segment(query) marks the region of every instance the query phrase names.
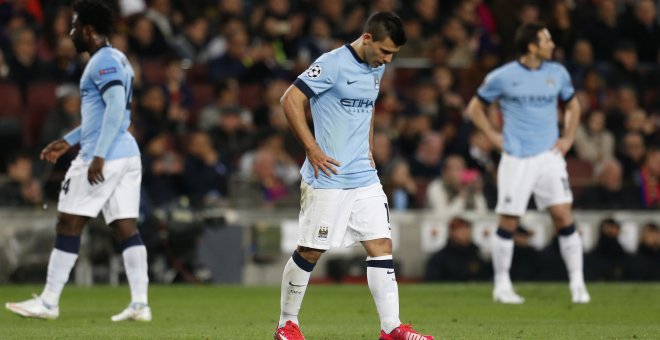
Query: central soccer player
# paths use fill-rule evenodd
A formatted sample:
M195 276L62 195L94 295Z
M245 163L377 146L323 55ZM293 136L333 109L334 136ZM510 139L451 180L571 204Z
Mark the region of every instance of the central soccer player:
M368 20L360 37L351 43L324 54L299 76L282 97L281 102L290 126L306 151L306 160L301 170L302 175L298 246L284 268L281 290L281 314L274 338L283 340L304 339L299 327L298 315L312 270L323 252L333 247L347 247L361 241L367 253L367 279L381 323L380 339L433 339L432 336L420 335L408 325L402 325L399 318L398 288L394 272L388 203L377 174L372 156L373 112L385 66L406 41L400 18L392 12L380 12L372 15ZM310 103L315 133L311 132L306 122L305 101Z

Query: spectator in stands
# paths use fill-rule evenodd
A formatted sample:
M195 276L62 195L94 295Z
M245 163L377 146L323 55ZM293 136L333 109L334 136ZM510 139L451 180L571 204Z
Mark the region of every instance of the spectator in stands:
M570 61L566 61L566 67L574 81L574 86L579 89L583 89L583 81L587 72L588 71L593 68L594 60L592 45L587 39L579 39L574 43Z
M182 67L181 60L175 57L168 57L165 66L165 78L161 88L164 94L166 103L168 110L168 119L177 123L177 129L182 133L191 122L191 110L194 100L192 91L185 78L185 73Z
M641 280L645 281L652 280L660 280L660 228L657 223L649 222L643 226L640 236L640 242L636 254L632 256L631 265L631 278L635 280Z
M576 207L583 209L641 209L642 205L640 199L639 189L635 183L631 181L625 184L623 180L623 172L620 162L613 158L608 158L598 163L595 168L594 172L595 184L586 188L580 193L579 198L576 203Z
M14 82L20 87L24 101L26 100L28 85L37 81L50 80L52 77L49 71L50 67L47 63L38 58L37 53L37 46L36 35L32 28L25 27L20 27L11 32L11 58L8 58L9 74L9 79Z
M208 206L219 203L221 199L226 198L228 191L228 178L229 176L228 167L222 163L220 155L214 148L208 133L201 131L189 133L187 147L187 152L184 163L183 180L186 192L191 201L192 207L199 207Z
M448 224L449 233L447 243L445 247L431 256L427 262L426 269L424 277L425 281L483 281L488 279L492 274L489 265L481 258L478 247L472 241L471 221L458 217L453 217Z
M240 80L241 76L246 72L247 67L244 63L244 58L248 57L249 49L249 35L243 28L236 28L231 30L227 30L225 34L227 41L227 48L224 54L216 58L209 60L208 67L209 75L211 79L218 79L235 78Z
M609 87L616 87L622 85L633 87L637 93L642 93L647 84L644 73L640 72L638 58L638 53L635 45L632 41L624 40L617 45L614 51L614 61L609 71L604 73Z
M240 112L241 121L248 127L252 124L252 114L248 109L241 106L239 100L240 87L236 79L229 78L218 81L214 89L214 102L202 109L199 116L198 123L198 128L205 131L209 131L218 125L225 110L231 110Z
M613 133L618 141L625 133L625 122L628 116L630 116L635 110L639 109L639 103L637 94L635 89L627 85L622 85L617 90L614 100L615 100L614 105L610 110L606 111L606 128Z
M261 189L264 207L274 207L281 201L289 196L290 190L285 183L282 177L277 172L277 161L276 156L267 150L262 149L257 152L254 157L252 172L256 181Z
M613 134L605 129L605 115L603 111L599 110L595 110L588 113L586 121L578 126L575 138L575 150L577 157L593 164L600 161L614 157L614 144L615 142Z
M209 131L210 135L212 136L214 145L222 157L223 161L230 167L230 171L237 169L239 159L243 153L253 147L254 143L254 137L253 132L245 128L242 122L239 109L235 108L227 108L223 112L218 125Z
M642 203L644 208L649 209L656 209L660 208L660 148L655 146L648 149L645 158L645 160L640 170L638 178L640 189L641 187Z
M83 72L84 66L81 62L72 40L67 36L60 37L56 44L54 52L52 75L55 81L59 83L64 83L68 82L75 83L79 82Z
M134 53L141 59L155 59L169 51L169 46L162 40L156 40L155 36L156 34L155 29L152 22L143 15L137 15L130 20L130 29L128 41L129 49L132 53Z
M313 61L317 59L320 55L337 47L341 44L338 40L334 39L332 35L332 28L328 19L323 16L317 16L310 19L310 26L309 33L303 36L298 43L297 49L296 62L298 63L307 66Z
M240 175L246 179L253 178L255 174L253 171L255 162L258 154L263 151L269 153L274 156L275 160L274 171L284 184L288 186L296 185L300 183L301 176L299 170L300 167L294 160L284 147L284 134L276 130L265 130L258 139L261 143L256 149L243 153L240 162Z
M519 225L516 229L513 235L514 245L514 253L510 273L512 280L521 281L534 281L539 279L538 276L541 268L545 269L542 265L541 254L530 245L530 240L533 234L523 226Z
M624 279L626 271L626 266L629 256L625 252L618 240L621 227L618 221L608 217L600 222L599 233L599 238L595 249L585 255L585 276L587 280L620 280Z
M459 155L450 155L445 159L441 176L434 179L427 188L427 205L433 212L454 215L469 211L485 213L487 209L487 205L486 200L482 192L483 183L479 171L472 169L467 169L463 157Z
M566 61L572 54L572 49L577 38L577 33L572 23L570 9L568 3L561 1L556 1L552 6L552 13L550 18L548 27L552 37L556 45L555 54L555 59L561 61Z
M0 206L35 206L41 203L43 199L43 195L39 181L33 177L33 161L26 152L18 152L9 158L7 165L7 181L0 185Z
M392 209L400 211L412 208L419 207L419 203L416 201L417 193L419 189L415 179L411 176L408 163L407 163L400 159L399 159L393 164L393 168L390 176L381 176L381 179L387 180L389 184L386 193Z
M612 46L616 46L622 38L617 19L617 5L616 0L602 0L597 5L597 16L586 23L581 30L586 39L590 41L593 47L594 55L594 59L599 62L607 62L612 60Z
M208 39L209 23L208 19L203 16L189 16L184 25L183 32L176 36L173 41L173 47L179 58L196 63L202 63L206 62L205 56L208 52L206 51Z
M419 177L428 180L432 180L441 174L441 164L444 145L444 141L443 137L440 133L433 131L429 131L422 134L413 158L409 160L411 174L415 177Z
M486 199L489 208L495 208L497 197L497 186L496 182L497 176L497 165L501 154L496 150L494 146L488 139L483 132L477 129L473 129L470 134L469 141L469 149L467 155L465 156L467 168L478 170L483 181L483 194Z
M184 164L182 156L174 149L174 137L169 132L163 132L154 136L145 143L146 147L142 150L143 178L142 182L147 194L147 199L152 203L154 207L164 207L177 201L183 194L182 176L184 173Z
M69 131L76 127L80 124L80 97L78 85L70 83L58 86L56 90L57 103L57 107L47 115L46 119L41 129L39 146L44 147L53 140L60 138Z
M618 157L621 161L623 168L624 180L626 181L636 179L640 170L646 154L646 144L641 134L637 132L629 132L623 137L622 142L621 153Z
M153 24L154 32L154 44L160 48L161 53L166 51L165 47L169 48L173 43L175 35L175 26L171 19L172 18L182 18L181 13L176 13L172 8L170 0L150 0L148 3L148 8L144 16Z
M658 62L658 53L660 50L660 27L657 21L656 3L652 0L638 0L635 5L635 15L634 19L628 22L624 22L621 27L623 36L635 42L640 61L655 64Z

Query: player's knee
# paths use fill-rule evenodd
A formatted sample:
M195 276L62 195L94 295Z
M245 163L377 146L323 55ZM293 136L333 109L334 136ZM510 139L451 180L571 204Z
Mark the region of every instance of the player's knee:
M324 251L324 250L315 249L306 247L299 246L297 249L298 254L302 257L309 262L314 263L316 263L320 258Z
M83 219L77 218L77 216L68 215L64 214L60 214L58 217L56 227L56 233L59 234L73 236L80 236L84 227L86 221Z

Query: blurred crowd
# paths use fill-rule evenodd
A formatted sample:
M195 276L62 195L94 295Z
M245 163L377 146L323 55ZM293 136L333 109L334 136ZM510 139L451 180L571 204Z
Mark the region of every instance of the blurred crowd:
M116 29L109 42L127 55L135 71L131 132L137 137L143 154L143 208L151 209L185 202L193 207L236 206L276 207L297 204L300 176L297 171L305 156L289 129L278 99L289 85L318 55L358 38L367 17L374 11L393 10L400 14L409 39L383 77L375 112L374 159L393 209L430 209L454 214L468 210L485 211L495 205L498 153L484 136L473 128L464 115L465 106L487 72L515 57L512 38L517 27L525 22L546 22L556 43L555 58L570 71L584 115L567 162L578 209L657 209L660 205L660 70L658 66L660 37L657 3L651 0L548 0L542 1L460 0L298 0L117 0L108 2L117 12ZM78 82L88 56L78 55L68 35L71 19L70 0L0 0L0 136L2 161L1 205L33 205L56 199L63 174L77 150L73 150L52 168L35 160L41 148L80 123ZM489 111L493 124L502 124L497 106Z
M585 279L589 281L656 281L660 279L660 228L657 222L649 222L639 226L640 231L638 244L631 249L626 249L621 242L622 223L612 218L606 218L599 222L597 243L584 256ZM473 239L472 223L468 220L458 217L449 220L447 245L432 255L427 261L424 279L428 281L484 281L492 279L493 272L490 260L476 244ZM558 281L567 280L566 270L560 255L558 238L554 237L550 243L541 248L532 247L531 239L533 232L520 225L514 233L514 252L510 274L512 279L518 281Z

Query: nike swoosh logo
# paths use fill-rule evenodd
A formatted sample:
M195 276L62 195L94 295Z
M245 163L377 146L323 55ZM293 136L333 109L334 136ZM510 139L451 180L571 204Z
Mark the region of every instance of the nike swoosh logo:
M358 81L359 80L349 81L347 79L347 84L350 85Z
M290 286L297 287L302 287L306 286L305 284L301 285L299 285L293 284L290 280L289 284Z
M394 270L390 271L387 271L387 274L393 274L394 272Z

